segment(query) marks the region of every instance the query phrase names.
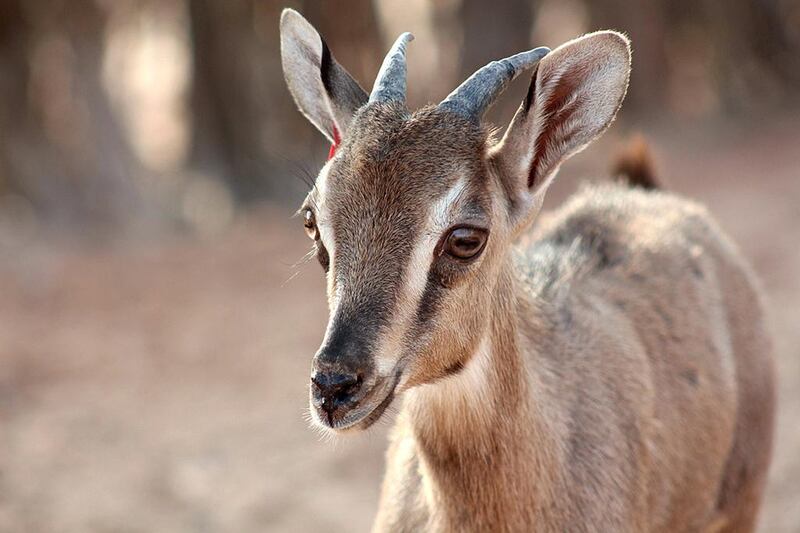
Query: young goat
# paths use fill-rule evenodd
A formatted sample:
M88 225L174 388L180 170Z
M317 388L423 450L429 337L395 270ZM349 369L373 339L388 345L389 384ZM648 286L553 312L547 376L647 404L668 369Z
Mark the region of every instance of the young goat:
M742 257L701 206L665 192L615 184L585 188L514 248L534 219L560 164L606 130L625 96L630 70L629 41L610 30L589 34L551 51L541 47L485 66L440 103L411 113L405 106L405 49L412 36L404 33L388 53L370 95L337 63L317 31L295 11L285 10L281 20L282 57L286 81L302 113L335 144L300 212L326 274L331 319L313 363L310 400L316 423L335 432L368 428L401 392L404 402L392 435L387 472L375 528L379 531L472 531L615 532L752 531L770 460L774 402L772 363L758 290ZM496 142L481 116L512 79L524 71L533 73L528 94L501 140Z

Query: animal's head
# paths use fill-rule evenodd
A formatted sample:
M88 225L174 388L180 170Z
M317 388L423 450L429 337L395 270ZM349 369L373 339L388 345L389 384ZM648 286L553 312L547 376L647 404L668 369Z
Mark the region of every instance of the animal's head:
M610 125L626 92L630 68L629 42L623 35L607 31L587 35L553 50L537 48L483 67L437 105L412 112L406 108L406 45L413 39L409 33L400 36L388 54L369 94L338 64L318 32L294 10L284 10L281 20L282 61L287 84L301 111L335 146L300 211L327 279L330 320L321 346L314 358L311 381L311 408L317 422L332 429L365 428L378 419L399 390L435 381L459 370L473 354L485 329L493 291L514 239L534 218L560 163L586 146ZM524 71L532 75L527 96L499 142L482 122L482 115L513 79Z

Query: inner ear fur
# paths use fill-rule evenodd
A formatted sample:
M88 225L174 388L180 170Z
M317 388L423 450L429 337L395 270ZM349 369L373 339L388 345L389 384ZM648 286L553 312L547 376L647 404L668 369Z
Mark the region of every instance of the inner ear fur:
M628 38L612 30L589 34L564 44L543 58L533 74L527 95L508 128L501 142L492 155L498 162L513 200L527 200L524 204L540 205L542 197L562 162L584 148L608 128L616 115L627 90L630 71L630 48Z

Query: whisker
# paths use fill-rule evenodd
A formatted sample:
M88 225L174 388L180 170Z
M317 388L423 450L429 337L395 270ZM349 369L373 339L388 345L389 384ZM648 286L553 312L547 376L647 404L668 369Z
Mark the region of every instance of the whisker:
M293 272L286 280L281 283L280 288L283 288L301 273L298 269L297 271Z
M298 268L304 265L314 258L316 252L316 248L311 247L308 252L301 257L298 261L293 264L290 268Z
M287 265L291 272L288 278L281 283L280 287L283 288L291 281L300 274L301 271L300 268L308 263L315 255L316 251L313 247L297 261L293 264Z

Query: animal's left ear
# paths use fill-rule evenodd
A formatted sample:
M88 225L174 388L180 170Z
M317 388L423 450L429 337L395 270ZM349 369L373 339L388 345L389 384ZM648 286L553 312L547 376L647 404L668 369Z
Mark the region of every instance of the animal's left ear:
M333 57L324 40L311 24L297 12L291 9L284 9L280 20L281 53L284 75L289 89L302 113L335 145L345 136L354 114L368 99L368 95L353 78Z
M513 217L517 226L524 226L538 211L546 191L561 164L568 158L584 148L607 128L614 119L627 90L631 61L629 41L625 36L610 30L586 35L563 45L544 57L533 74L527 97L513 119L502 140L490 156L499 169L514 210Z

